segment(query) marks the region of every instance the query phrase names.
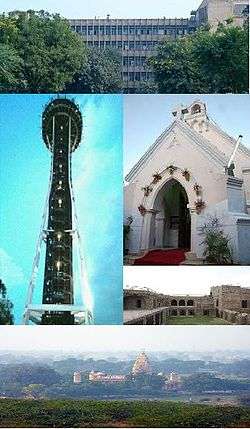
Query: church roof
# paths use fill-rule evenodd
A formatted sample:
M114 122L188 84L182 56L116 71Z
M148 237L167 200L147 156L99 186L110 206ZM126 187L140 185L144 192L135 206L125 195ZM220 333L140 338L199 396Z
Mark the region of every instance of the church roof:
M226 157L218 148L202 135L193 129L188 125L183 120L177 119L168 127L164 131L150 147L134 166L126 176L125 179L128 182L134 179L134 178L141 170L151 157L154 152L162 145L167 137L176 129L177 129L191 141L193 145L194 145L208 157L214 161L219 167L224 169L229 161L229 157ZM211 125L225 138L229 139L232 143L232 150L235 142L237 141L222 131L217 124L210 122ZM245 146L241 144L239 148L242 151L247 155L250 156L250 152Z

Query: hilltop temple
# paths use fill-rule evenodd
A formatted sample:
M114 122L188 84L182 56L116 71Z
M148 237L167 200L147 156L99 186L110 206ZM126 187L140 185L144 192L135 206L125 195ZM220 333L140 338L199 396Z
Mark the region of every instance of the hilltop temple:
M151 374L152 372L151 366L148 358L145 352L143 352L139 354L139 355L136 359L133 366L132 371L132 375L135 376L141 374Z

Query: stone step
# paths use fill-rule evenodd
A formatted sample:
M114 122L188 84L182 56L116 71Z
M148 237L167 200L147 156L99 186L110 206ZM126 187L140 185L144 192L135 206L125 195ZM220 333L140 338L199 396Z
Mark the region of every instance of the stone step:
M186 252L185 255L186 258L185 261L181 262L180 266L181 265L204 265L205 261L203 258L198 258L196 254L192 252Z

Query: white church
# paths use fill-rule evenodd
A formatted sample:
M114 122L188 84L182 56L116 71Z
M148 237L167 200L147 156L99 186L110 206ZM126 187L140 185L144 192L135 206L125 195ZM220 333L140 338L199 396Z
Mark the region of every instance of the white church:
M141 158L127 175L126 180L124 203L124 224L131 223L130 229L126 242L126 248L129 254L135 257L141 256L154 249L185 249L185 261L204 261L204 225L210 224L216 218L219 223L219 227L228 238L234 264L250 264L250 150L242 144L241 135L237 140L230 136L215 123L209 116L206 109L206 104L200 101L195 101L189 107L179 106L172 111L173 121Z

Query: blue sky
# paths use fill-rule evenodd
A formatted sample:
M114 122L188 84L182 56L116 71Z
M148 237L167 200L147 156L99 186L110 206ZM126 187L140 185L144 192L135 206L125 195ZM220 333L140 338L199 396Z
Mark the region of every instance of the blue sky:
M122 100L120 96L104 95L78 95L74 97L83 114L83 137L81 145L72 156L73 179L78 215L83 242L84 252L91 289L93 294L95 324L114 324L121 323L122 277L122 230L121 225L122 213ZM41 223L44 204L48 186L50 163L50 154L41 138L41 114L46 103L51 99L51 95L1 95L0 100L0 172L1 186L0 209L0 253L2 277L7 287L9 297L15 304L15 322L20 324L20 318L23 311L36 245ZM44 262L42 257L40 264L35 300L38 304L41 297ZM77 284L77 299L79 302L79 289Z
M188 18L192 9L197 9L202 0L157 0L153 1L145 0L94 0L90 1L82 0L75 0L71 2L67 0L0 0L0 12L15 10L26 10L31 9L40 10L42 9L51 12L56 12L67 18L93 18L96 16L102 18L109 14L114 18L140 18L161 17L165 16L169 18L180 17Z
M173 121L172 110L175 106L181 104L188 105L198 99L206 103L208 115L228 134L236 138L241 134L243 135L242 143L250 149L250 128L249 124L250 106L250 98L248 94L242 95L181 95L133 95L125 96L124 109L124 173L127 174L133 166L162 132Z

